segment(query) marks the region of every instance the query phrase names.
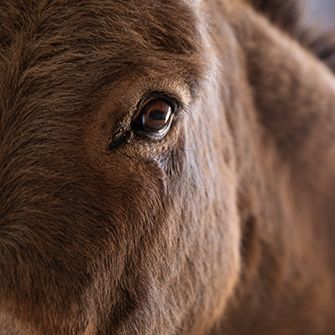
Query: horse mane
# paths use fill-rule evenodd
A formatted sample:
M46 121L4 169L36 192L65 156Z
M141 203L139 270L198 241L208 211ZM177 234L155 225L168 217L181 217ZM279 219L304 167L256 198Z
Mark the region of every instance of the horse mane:
M304 13L302 8L301 1L295 0L248 0L253 6L255 8L266 16L270 21L290 35L306 48L308 49L335 73L335 29L325 32L317 28L308 26L303 20Z

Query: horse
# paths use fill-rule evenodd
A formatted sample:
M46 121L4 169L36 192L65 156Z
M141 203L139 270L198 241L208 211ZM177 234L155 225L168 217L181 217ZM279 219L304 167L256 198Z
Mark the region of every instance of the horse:
M171 334L186 335L301 335L335 334L335 261L334 252L335 114L334 41L331 36L317 36L301 28L298 1L262 0L82 0L78 1L44 0L2 0L0 7L0 333L4 335L42 334L87 335Z

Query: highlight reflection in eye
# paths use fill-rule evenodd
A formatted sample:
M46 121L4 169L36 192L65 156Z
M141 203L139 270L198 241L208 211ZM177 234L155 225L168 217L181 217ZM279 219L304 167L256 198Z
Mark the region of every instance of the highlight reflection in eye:
M173 118L176 107L176 104L172 101L165 97L152 97L147 99L142 103L135 116L131 124L133 131L137 131L158 137L162 138L166 135L170 128Z

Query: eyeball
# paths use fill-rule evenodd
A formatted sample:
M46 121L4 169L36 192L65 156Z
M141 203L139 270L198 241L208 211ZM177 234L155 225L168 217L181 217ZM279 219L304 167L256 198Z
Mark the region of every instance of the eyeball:
M168 132L171 126L174 115L176 108L176 103L166 97L161 97L158 96L154 97L150 97L142 102L139 107L131 124L132 130L135 132L140 132L144 134L158 138L163 138Z

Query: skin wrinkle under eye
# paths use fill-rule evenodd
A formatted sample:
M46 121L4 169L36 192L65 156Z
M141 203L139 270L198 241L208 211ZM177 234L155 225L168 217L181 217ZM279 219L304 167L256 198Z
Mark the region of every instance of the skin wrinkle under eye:
M194 98L188 85L184 80L176 75L160 73L158 77L132 76L127 80L118 81L109 86L104 88L104 92L101 92L102 99L96 113L89 115L84 123L93 125L85 132L85 141L87 148L87 153L91 162L100 166L109 166L110 162L108 157L113 153L114 149L121 150L120 154L129 157L138 157L137 150L152 155L159 154L166 142L171 140L175 144L175 138L179 132L179 126L183 123L178 121L179 117L183 118L190 113L190 104ZM141 100L148 95L149 92L164 92L166 96L170 96L180 103L180 114L173 118L173 130L168 133L169 139L158 141L157 145L152 143L144 138L137 137L133 142L134 135L130 127L131 121L136 112L136 108ZM132 145L121 145L132 142Z

